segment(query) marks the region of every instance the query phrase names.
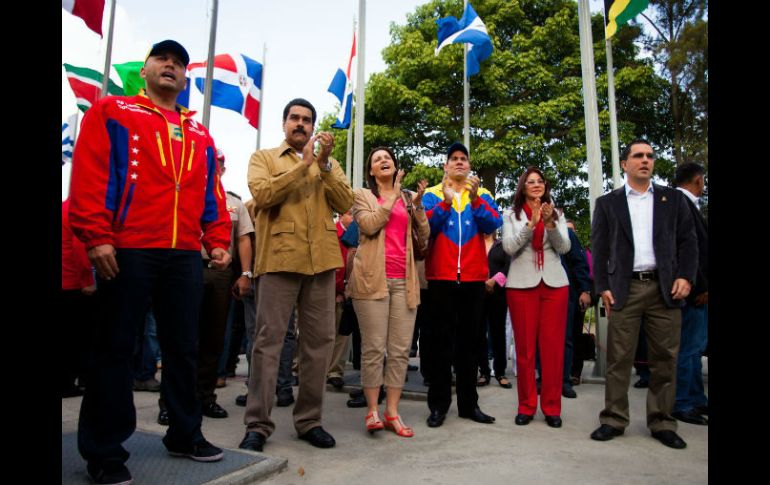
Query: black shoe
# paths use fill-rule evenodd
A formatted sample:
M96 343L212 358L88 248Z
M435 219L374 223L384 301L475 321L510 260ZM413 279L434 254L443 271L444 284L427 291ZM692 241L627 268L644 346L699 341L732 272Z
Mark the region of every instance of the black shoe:
M512 388L512 384L508 378L503 374L504 375L496 375L495 377L501 387L508 389ZM506 382L504 383L501 381L505 380Z
M577 397L577 395L573 388L571 386L569 387L563 387L562 391L562 395L563 397L572 399Z
M558 416L545 416L545 420L548 426L552 427L553 428L560 428L562 425L562 419Z
M477 380L476 385L476 387L480 387L487 386L490 382L490 376L484 375L480 375Z
M366 407L367 403L363 393L356 395L350 399L346 403L347 407L354 408L359 408Z
M708 425L708 420L700 414L693 409L691 409L687 411L675 411L671 413L672 417L680 421L692 424L701 425Z
M635 388L648 388L649 386L649 380L647 379L641 378L632 386Z
M75 397L84 395L84 389L77 386L73 385L61 391L61 397L64 398Z
M666 446L671 448L678 449L684 449L686 446L686 444L682 438L677 435L674 431L668 430L663 430L661 431L656 431L652 432L652 436L657 439Z
M251 431L246 433L243 439L239 445L239 448L248 450L262 452L266 439L266 438L263 434L253 431Z
M170 425L169 424L169 418L168 411L162 408L159 412L157 420L158 424L166 426Z
M418 371L419 369L419 367L415 365L409 364L407 366L407 371Z
M459 417L472 420L479 423L490 424L495 422L495 418L486 414L482 412L478 406L476 406L471 413L465 413L459 414Z
M447 414L436 410L433 410L427 419L427 425L434 428L439 427L443 424Z
M695 412L702 415L708 415L708 405L704 405L702 406L696 406L694 409Z
M247 394L242 394L244 395L238 395L235 400L235 404L238 406L245 407L246 405L247 398Z
M606 424L603 424L598 428L590 435L591 439L599 441L607 441L613 439L614 437L622 435L624 433L624 429L618 429Z
M162 440L170 455L180 457L187 457L195 461L204 462L220 461L223 457L223 450L213 445L204 439L201 440L188 446L178 447L174 445L170 445L170 441L166 435Z
M289 394L285 395L282 395L278 396L276 404L276 406L281 407L285 407L289 406L295 402L295 398L294 398L293 394Z
M333 437L320 426L316 426L303 434L298 436L298 438L307 441L312 445L319 448L331 448L335 446L336 442Z
M342 389L344 386L344 380L340 377L338 377L334 376L336 377L331 377L327 379L327 384L331 384L335 389Z
M417 356L417 349L410 349L409 356L411 358L413 358Z
M203 404L202 409L202 415L212 418L219 419L228 417L228 412L214 401L206 404Z
M520 426L524 425L528 425L533 419L533 415L529 415L520 413L516 415L515 420L515 424Z
M128 485L133 483L132 477L129 471L123 463L113 464L115 463L102 467L87 465L87 471L95 484Z

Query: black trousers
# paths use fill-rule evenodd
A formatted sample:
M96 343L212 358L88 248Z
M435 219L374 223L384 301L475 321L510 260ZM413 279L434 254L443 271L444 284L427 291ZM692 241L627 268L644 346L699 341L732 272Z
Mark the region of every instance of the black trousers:
M455 364L456 378L457 405L459 414L470 414L479 401L476 387L477 365L477 343L480 337L484 286L484 282L471 282L459 283L452 281L430 280L429 284L430 298L432 305L429 334L422 336L431 338L428 359L430 363L430 385L428 393L428 405L431 411L447 412L452 401L451 394L452 364Z
M60 304L59 309L61 317L60 332L61 365L59 366L60 384L60 393L65 394L76 388L75 381L78 380L78 387L84 387L85 385L90 353L93 346L92 342L94 329L94 309L97 299L96 295L86 296L79 290L61 290L59 294Z
M488 349L491 343L495 376L504 376L507 365L505 325L508 308L505 298L504 289L500 288L500 293L496 292L492 294L485 293L482 316L482 326L478 349L478 365L480 374L489 378L491 374L488 356Z
M80 455L89 462L101 466L108 462L124 463L130 455L121 444L130 437L136 426L136 412L133 400L133 377L131 363L136 336L143 327L145 314L151 297L157 323L157 331L163 358L161 393L169 413L169 425L165 439L175 447L185 447L203 439L201 431L201 405L196 394L198 331L200 304L203 286L200 252L168 249L118 249L116 255L119 271L117 277L109 281L98 279L99 313L95 353L80 411L78 429L78 444Z

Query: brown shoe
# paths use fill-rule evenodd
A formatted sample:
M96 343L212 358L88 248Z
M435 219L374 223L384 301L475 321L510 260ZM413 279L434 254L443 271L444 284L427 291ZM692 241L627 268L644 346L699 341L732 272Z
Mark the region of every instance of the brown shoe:
M216 383L216 388L222 388L226 386L226 378L222 377L218 377Z

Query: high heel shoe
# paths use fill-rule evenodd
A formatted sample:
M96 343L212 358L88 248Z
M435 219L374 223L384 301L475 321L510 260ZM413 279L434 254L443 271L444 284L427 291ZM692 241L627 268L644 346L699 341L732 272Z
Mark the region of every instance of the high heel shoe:
M371 413L367 414L365 420L366 429L370 434L374 434L377 431L384 429L384 424L379 416L378 411L372 411Z
M405 426L399 415L392 417L388 416L387 411L384 415L385 419L385 428L394 431L398 435L402 437L410 437L414 436L413 428Z

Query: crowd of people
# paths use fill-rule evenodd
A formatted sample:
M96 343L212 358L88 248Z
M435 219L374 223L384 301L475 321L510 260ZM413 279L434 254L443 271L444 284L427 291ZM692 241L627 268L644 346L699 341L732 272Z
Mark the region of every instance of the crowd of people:
M326 383L341 389L351 345L363 392L347 404L366 408L361 427L371 434L386 429L405 439L415 436L398 412L410 358L419 351L421 372L428 387L427 426L437 428L445 422L455 386L458 417L489 425L497 420L481 410L477 387L489 384L493 375L503 389L513 387L507 368L506 321L512 323L517 394L515 425L529 425L540 408L549 427L562 427L561 398L575 398L583 361L576 343L586 309L601 298L609 318L605 407L590 438L604 442L622 434L630 421L627 392L641 327L647 335L650 372L646 420L653 437L673 449L687 446L676 433L677 420L706 425L708 409L699 367L707 336L707 227L696 205L703 190L703 168L693 163L678 167L675 190L652 182L655 154L646 140L632 140L620 156L627 184L597 199L591 232L592 263L561 207L554 206L550 182L538 167L527 167L518 179L511 209L503 212L472 170L469 149L459 142L447 147L443 181L431 187L422 179L412 191L401 187L405 174L392 147L373 147L365 163L366 188L354 190L333 156L334 136L314 129L318 117L312 103L299 97L288 102L283 113L284 140L279 147L254 152L246 175L252 198L245 204L221 185L226 159L206 129L175 101L185 86L186 49L171 39L153 45L140 72L147 87L135 97L104 97L86 112L74 156L70 196L62 205L62 311L74 337L62 373L62 396L83 395L78 426L78 448L95 483L131 483L127 450L121 445L137 427L132 391L160 391L158 422L168 426L163 442L170 454L204 462L221 460L223 451L206 440L201 431L202 416L219 419L229 415L216 401L215 385L244 342L249 364L247 392L236 400L245 407L242 449L261 452L275 428L272 407L292 405L296 436L319 448L335 447L335 439L321 424ZM158 358L163 362L160 383L154 378ZM291 388L298 381L296 401Z

